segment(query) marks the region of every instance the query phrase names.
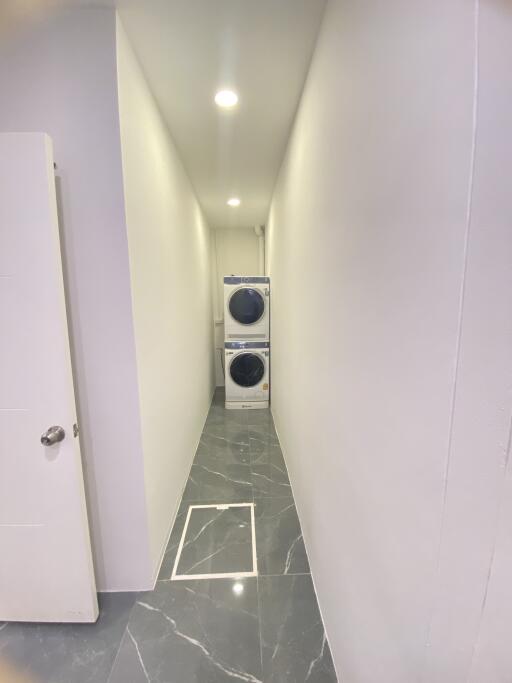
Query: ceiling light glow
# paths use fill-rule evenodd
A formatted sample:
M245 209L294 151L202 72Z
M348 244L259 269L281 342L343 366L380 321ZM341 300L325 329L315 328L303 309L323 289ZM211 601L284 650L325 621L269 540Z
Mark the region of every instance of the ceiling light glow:
M233 584L232 589L235 594L236 595L240 595L243 593L244 589L244 587L242 583L241 582L237 582Z
M228 90L222 90L217 92L215 96L215 102L219 107L224 108L231 108L235 106L238 102L238 95L234 91Z
M232 207L237 207L241 204L241 200L240 199L236 197L231 197L233 198L228 199L227 204Z

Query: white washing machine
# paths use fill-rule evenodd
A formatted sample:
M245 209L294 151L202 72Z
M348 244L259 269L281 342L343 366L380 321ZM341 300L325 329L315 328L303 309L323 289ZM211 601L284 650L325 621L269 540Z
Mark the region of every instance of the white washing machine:
M225 340L269 340L270 298L270 277L258 276L224 276L224 312Z
M236 408L251 409L267 408L269 404L270 348L270 343L266 341L226 341L224 350L225 358L225 385L226 397L225 408L230 409Z

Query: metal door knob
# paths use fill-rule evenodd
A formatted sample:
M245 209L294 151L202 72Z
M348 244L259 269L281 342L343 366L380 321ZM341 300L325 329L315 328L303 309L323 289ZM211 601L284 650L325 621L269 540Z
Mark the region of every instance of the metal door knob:
M50 446L57 443L62 441L65 437L65 433L64 429L60 426L51 426L41 437L41 443L45 446Z

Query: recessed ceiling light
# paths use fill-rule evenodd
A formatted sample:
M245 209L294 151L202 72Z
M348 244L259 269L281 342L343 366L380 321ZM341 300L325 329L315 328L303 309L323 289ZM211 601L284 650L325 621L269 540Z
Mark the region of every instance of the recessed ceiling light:
M222 90L217 92L215 96L215 102L219 107L224 108L231 108L235 106L238 102L238 95L234 91L228 90Z
M230 198L227 202L228 205L232 207L237 207L241 204L241 200L239 198L233 197L234 198Z

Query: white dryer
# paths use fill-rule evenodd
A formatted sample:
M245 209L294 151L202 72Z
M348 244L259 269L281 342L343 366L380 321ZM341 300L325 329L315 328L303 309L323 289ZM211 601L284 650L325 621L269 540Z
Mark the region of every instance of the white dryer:
M224 314L225 340L269 340L269 332L270 278L263 276L224 276Z
M225 346L225 382L226 398L225 407L229 409L238 408L250 409L267 408L269 404L270 349L269 341L226 341Z

